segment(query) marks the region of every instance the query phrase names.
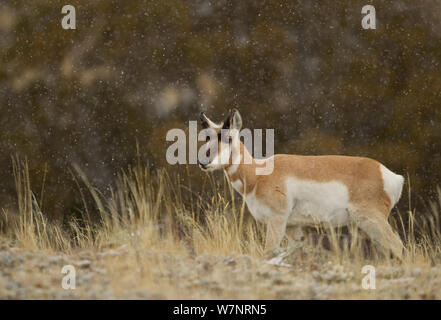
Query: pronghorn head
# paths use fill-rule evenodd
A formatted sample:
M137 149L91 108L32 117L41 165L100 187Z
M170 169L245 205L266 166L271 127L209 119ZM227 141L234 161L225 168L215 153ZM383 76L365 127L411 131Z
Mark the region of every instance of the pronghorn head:
M200 114L201 123L203 128L209 130L209 136L207 136L207 142L203 147L207 156L203 159L199 159L199 167L204 171L211 171L224 168L232 163L234 155L239 153L239 132L242 126L242 119L238 109L231 109L229 112L225 120L222 124L217 124L212 121L202 112Z

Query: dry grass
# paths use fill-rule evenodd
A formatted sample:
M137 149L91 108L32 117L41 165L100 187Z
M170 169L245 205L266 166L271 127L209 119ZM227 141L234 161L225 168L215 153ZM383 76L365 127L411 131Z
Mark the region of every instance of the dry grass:
M17 212L2 210L0 218L0 298L187 298L191 299L218 298L264 299L269 298L395 298L441 298L441 265L441 189L438 202L430 202L424 214L416 212L411 208L405 213L394 212L391 222L400 233L407 249L404 260L400 262L374 253L366 258L358 232L353 228L351 244L341 247L342 231L324 226L314 232L326 235L332 250L307 244L291 249L284 261L291 267L272 266L263 261L264 226L257 223L250 217L243 202L224 181L219 184L208 174L204 180L206 195L194 194L190 177L184 177L188 184L182 185L180 177L169 177L165 171L159 171L152 175L148 169L140 164L121 173L107 198L94 188L79 168L75 168L80 177L78 184L83 200L83 208L79 211L80 217L62 222L49 221L41 210L40 201L31 190L27 162L14 158L13 164L17 193ZM60 289L60 269L65 263L79 267L77 289L72 291ZM361 289L362 267L368 264L377 268L377 290ZM90 209L86 197L93 197L94 206Z

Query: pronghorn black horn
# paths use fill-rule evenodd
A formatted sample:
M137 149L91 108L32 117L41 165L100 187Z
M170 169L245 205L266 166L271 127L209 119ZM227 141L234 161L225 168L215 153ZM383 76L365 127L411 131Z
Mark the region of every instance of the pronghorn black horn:
M222 130L223 129L228 129L230 128L231 120L232 112L230 109L226 119L225 120L223 124Z
M202 124L202 126L205 128L211 128L216 129L216 130L221 128L221 126L213 122L206 116L204 112L202 112L200 113L200 117Z
M206 117L203 111L201 112L200 113L200 118L202 125L204 128L208 128L209 126L206 120Z

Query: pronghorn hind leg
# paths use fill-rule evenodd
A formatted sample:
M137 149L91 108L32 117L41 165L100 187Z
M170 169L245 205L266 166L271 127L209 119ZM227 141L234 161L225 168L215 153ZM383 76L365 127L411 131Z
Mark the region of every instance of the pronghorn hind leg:
M362 230L367 233L370 238L377 243L384 249L389 252L389 251L398 258L401 259L404 247L401 240L398 235L394 233L384 214L375 210L366 210L355 209L349 210L349 214L353 222Z

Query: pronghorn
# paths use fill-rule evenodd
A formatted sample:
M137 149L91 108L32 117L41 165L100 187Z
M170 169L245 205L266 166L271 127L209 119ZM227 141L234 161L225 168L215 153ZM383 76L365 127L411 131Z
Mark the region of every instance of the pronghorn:
M265 248L270 252L278 249L288 227L292 227L292 240L300 240L303 236L302 227L322 222L329 223L333 226L343 226L354 223L385 250L401 258L404 247L398 235L394 233L388 222L390 212L400 198L404 181L403 177L394 173L377 161L370 158L333 155L323 156L308 156L277 154L265 159L273 161L273 172L268 175L256 175L256 167L260 165L251 155L240 139L239 132L242 126L242 118L237 110L233 109L222 124L213 123L202 111L200 116L202 127L214 129L219 139L208 140L207 145L218 142L217 153L209 155L208 159L198 166L205 171L223 169L234 189L243 196L249 210L255 219L267 224L267 232ZM229 132L226 139L220 133L226 131ZM252 160L247 164L242 160L246 157ZM221 157L229 160L219 161Z

